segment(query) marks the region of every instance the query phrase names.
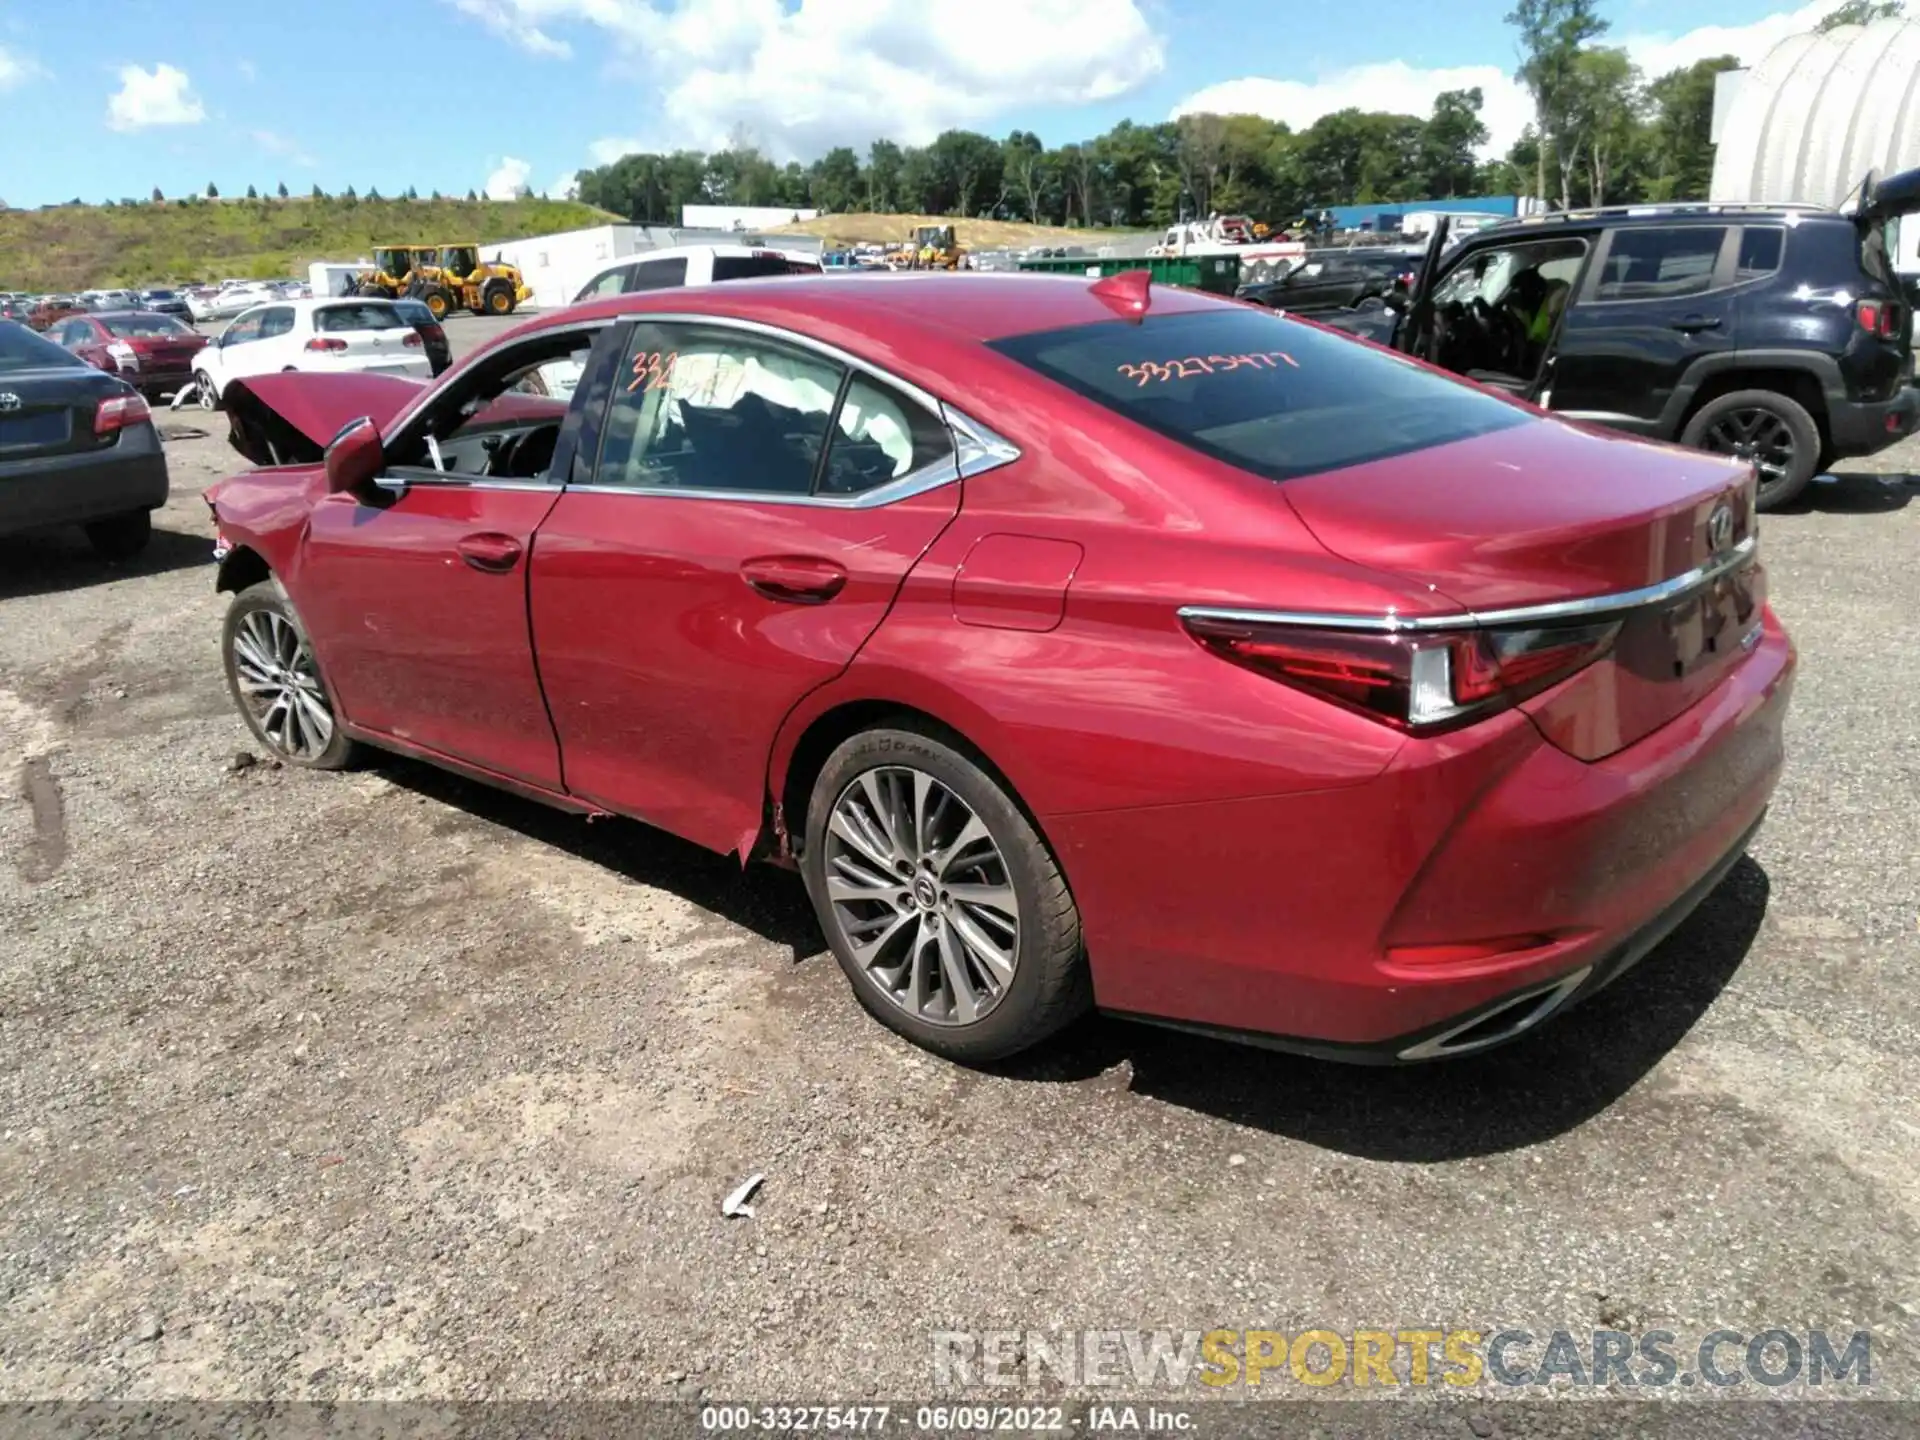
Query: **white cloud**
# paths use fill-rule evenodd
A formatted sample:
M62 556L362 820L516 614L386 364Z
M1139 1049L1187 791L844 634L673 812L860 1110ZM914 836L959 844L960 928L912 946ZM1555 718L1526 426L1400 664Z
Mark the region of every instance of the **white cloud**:
M606 165L611 164L628 154L654 152L659 152L663 147L650 141L635 137L604 137L593 141L587 149L595 165Z
M1253 78L1238 79L1210 86L1179 102L1172 117L1199 112L1256 114L1285 122L1297 130L1306 128L1323 116L1348 107L1369 111L1384 110L1426 117L1440 92L1478 87L1483 93L1482 119L1489 132L1489 152L1504 154L1532 117L1532 100L1508 73L1493 65L1422 69L1395 59L1334 72L1314 81Z
M514 0L450 0L455 9L479 21L490 30L531 54L547 58L569 58L572 53L570 45L549 35L532 23L532 16L547 7L540 4L516 4Z
M577 199L579 186L576 172L570 171L556 179L548 192L553 198L567 200Z
M122 87L109 99L106 124L115 131L131 131L157 126L198 124L205 119L205 108L193 92L188 74L170 64L159 63L150 72L136 65L123 66L118 72Z
M528 179L532 167L527 161L505 155L499 165L488 176L484 184L485 198L499 200L512 200L529 193Z
M267 154L288 159L301 166L311 167L317 163L312 155L303 150L297 141L268 129L255 129L249 133L255 144Z
M1141 7L1149 0L971 0L943 5L917 0L868 0L857 7L840 0L498 0L469 0L505 22L507 34L564 20L590 26L611 42L622 64L651 80L661 92L649 108L660 128L647 148L718 148L743 125L778 159L812 157L839 143L862 149L875 137L922 144L951 126L994 128L1008 114L1110 100L1127 94L1165 68L1165 46Z
M1261 114L1303 129L1321 116L1349 106L1426 116L1440 91L1478 86L1484 97L1482 116L1490 135L1484 154L1503 155L1533 116L1531 99L1512 76L1513 66L1490 65L1429 69L1395 60L1332 72L1310 80L1251 77L1210 85L1179 102L1173 116L1200 111ZM1777 41L1812 28L1840 0L1814 0L1811 4L1784 10L1743 26L1708 26L1681 33L1608 33L1599 43L1623 46L1649 79L1706 58L1730 53L1749 65L1757 62Z
M0 45L0 92L10 90L42 76L46 73L40 65L29 57Z

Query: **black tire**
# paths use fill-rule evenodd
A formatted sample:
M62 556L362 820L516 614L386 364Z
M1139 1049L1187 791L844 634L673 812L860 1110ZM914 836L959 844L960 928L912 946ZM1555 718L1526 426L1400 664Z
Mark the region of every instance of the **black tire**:
M234 596L223 623L221 640L223 667L231 697L252 735L271 757L286 764L319 770L341 770L357 762L361 748L345 734L301 621L278 582L272 578L252 584ZM301 748L276 735L255 712L243 690L236 653L236 636L257 612L268 612L291 629L298 642L297 658L304 660L331 721L331 732L323 746Z
M453 296L444 286L430 285L422 288L418 298L425 304L436 322L443 321L453 306Z
M488 284L483 291L482 304L485 312L498 316L505 316L513 313L516 306L513 287L505 281L495 281Z
M981 1065L1028 1049L1063 1028L1090 1008L1092 997L1077 908L1059 866L1045 842L1003 783L945 737L903 725L870 730L849 738L832 752L815 782L808 805L802 871L823 931L862 1005L883 1024L930 1051L961 1063ZM988 830L1018 907L1018 926L1012 949L1012 973L985 1014L969 1023L936 1023L913 1013L859 962L828 893L828 828L837 802L868 771L922 771L958 798Z
M1719 396L1702 406L1689 420L1679 439L1684 445L1753 460L1762 467L1755 508L1768 512L1796 499L1817 471L1823 444L1818 425L1805 408L1789 396L1770 390L1741 390Z
M112 562L129 560L144 550L150 542L152 530L151 513L143 509L87 523L83 528L91 547L100 558Z

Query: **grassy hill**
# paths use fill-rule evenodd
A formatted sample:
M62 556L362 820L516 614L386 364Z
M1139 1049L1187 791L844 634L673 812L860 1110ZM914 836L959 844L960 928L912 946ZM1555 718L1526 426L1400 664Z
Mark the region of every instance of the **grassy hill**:
M61 206L32 211L0 211L0 290L57 291L234 278L274 278L304 274L308 263L320 259L353 260L367 255L375 244L474 241L483 244L609 223L619 217L572 201L353 200L335 199L191 200L116 206Z
M870 243L897 243L905 241L916 227L953 223L957 239L962 246L974 250L1018 249L1033 246L1095 245L1125 232L1045 226L1025 223L900 214L868 214L853 213L823 216L814 220L777 227L768 233L804 234L820 237L831 247Z

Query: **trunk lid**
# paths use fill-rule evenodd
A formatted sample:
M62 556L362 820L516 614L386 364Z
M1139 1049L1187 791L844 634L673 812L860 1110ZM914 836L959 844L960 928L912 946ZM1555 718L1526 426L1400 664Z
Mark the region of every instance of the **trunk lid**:
M96 436L94 425L100 400L128 392L118 380L94 368L75 364L0 372L0 464L93 451L112 446L118 435Z
M1764 600L1764 576L1753 555L1753 476L1747 466L1722 458L1547 420L1349 469L1298 477L1281 487L1286 500L1323 545L1344 558L1407 576L1495 624L1552 624L1529 610L1645 591L1640 604L1615 610L1621 628L1605 657L1525 705L1549 740L1583 759L1600 759L1643 737L1696 703L1747 655Z

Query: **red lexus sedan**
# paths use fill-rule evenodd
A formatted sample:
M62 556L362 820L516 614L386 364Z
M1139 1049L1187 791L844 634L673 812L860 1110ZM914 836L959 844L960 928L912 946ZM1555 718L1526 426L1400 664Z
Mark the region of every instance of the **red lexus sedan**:
M1142 273L1102 281L1023 275L794 278L612 298L547 314L493 341L430 385L366 376L270 375L239 383L230 404L237 445L267 465L215 486L227 678L256 739L290 764L338 768L363 744L408 753L576 812L630 815L718 851L797 865L853 991L882 1022L942 1055L981 1062L1029 1047L1089 1008L1346 1059L1403 1062L1469 1053L1514 1037L1621 974L1672 929L1743 854L1777 779L1795 651L1765 601L1748 466L1589 430L1294 317L1181 289L1149 288Z

